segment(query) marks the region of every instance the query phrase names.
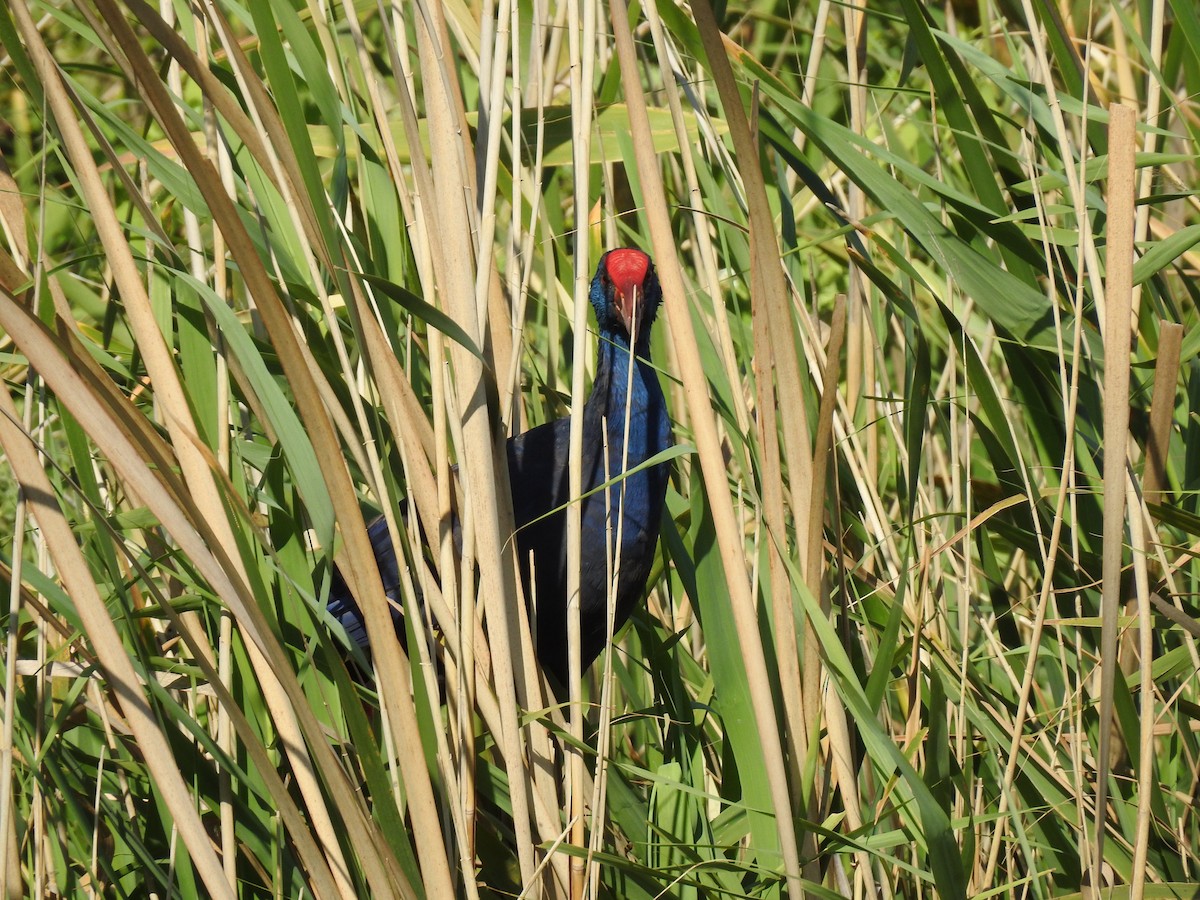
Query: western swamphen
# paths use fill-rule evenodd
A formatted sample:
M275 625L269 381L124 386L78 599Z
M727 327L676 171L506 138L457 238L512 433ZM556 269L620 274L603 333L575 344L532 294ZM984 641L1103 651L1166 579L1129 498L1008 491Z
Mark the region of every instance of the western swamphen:
M581 661L584 672L601 652L608 638L606 607L613 572L617 572L613 634L626 622L643 595L654 556L668 476L667 464L658 464L623 478L619 477L670 446L669 421L657 375L648 362L650 330L660 304L661 290L651 259L640 250L624 248L610 251L601 258L589 292L599 328L598 363L594 384L583 411L583 494L611 481L610 486L582 500L581 629ZM516 526L516 543L525 596L532 599L538 660L559 689L567 684L566 515L570 419L562 417L509 439L507 452ZM399 635L403 639L399 570L387 524L379 517L368 528ZM357 644L369 651L365 624L343 578L335 569L327 608Z

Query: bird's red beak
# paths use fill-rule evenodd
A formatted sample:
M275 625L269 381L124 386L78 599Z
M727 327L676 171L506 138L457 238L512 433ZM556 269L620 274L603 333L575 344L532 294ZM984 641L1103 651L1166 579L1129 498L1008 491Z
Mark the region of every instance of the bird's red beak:
M636 249L620 249L609 252L606 262L608 274L614 287L614 304L628 334L633 335L638 312L644 297L644 283L649 269L650 261L647 255Z

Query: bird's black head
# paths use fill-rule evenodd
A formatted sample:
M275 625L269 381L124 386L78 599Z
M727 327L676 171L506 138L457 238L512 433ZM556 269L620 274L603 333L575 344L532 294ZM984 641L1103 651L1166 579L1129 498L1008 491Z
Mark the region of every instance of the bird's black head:
M652 260L644 252L631 248L621 248L606 252L601 258L591 285L590 297L601 333L619 335L629 339L636 331L636 344L640 349L648 344L649 333L661 300L661 290Z

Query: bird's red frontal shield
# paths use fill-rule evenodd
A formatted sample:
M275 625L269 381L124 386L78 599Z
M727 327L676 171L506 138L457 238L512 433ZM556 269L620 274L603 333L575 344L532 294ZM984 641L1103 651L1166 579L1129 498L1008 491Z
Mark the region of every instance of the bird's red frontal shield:
M606 263L608 274L616 290L615 304L618 312L623 320L628 333L632 334L637 311L644 296L644 282L649 270L650 260L648 256L639 250L627 248L612 251L607 255Z

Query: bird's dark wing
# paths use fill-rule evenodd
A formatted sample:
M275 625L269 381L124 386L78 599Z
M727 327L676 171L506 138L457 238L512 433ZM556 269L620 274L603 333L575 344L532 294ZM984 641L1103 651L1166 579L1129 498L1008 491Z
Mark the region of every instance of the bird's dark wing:
M570 419L564 418L541 425L508 440L507 451L510 482L512 490L515 523L519 529L566 502L568 495L568 468Z
M554 598L558 604L565 589L565 547L563 535L566 517L560 512L542 519L547 512L565 504L568 494L567 466L570 420L565 418L532 429L508 440L507 453L522 574L528 595L530 582L530 553L534 556L540 596ZM399 639L405 640L399 568L394 546L385 520L381 515L368 525L368 534L381 574L386 595L392 604L392 613ZM328 611L345 629L350 639L369 652L369 642L361 610L351 594L343 575L335 566L327 606ZM585 449L585 474L589 465L594 466L595 453ZM453 524L456 543L460 542L457 517ZM402 520L407 518L407 504L401 503Z
M567 683L566 513L564 507L569 498L569 452L570 418L563 418L532 429L511 439L507 448L516 527L516 546L521 575L534 626L539 661L543 669L561 686ZM585 418L583 473L584 490L595 484L595 475L601 451L599 434L589 434ZM586 526L582 541L603 540L603 535L588 536Z
M389 601L396 631L401 643L405 642L400 574L394 545L385 518L380 515L368 525L368 535L380 572L385 593ZM349 638L365 651L369 651L369 641L363 616L357 603L354 599L340 570L335 566L333 570L327 610L345 629Z

